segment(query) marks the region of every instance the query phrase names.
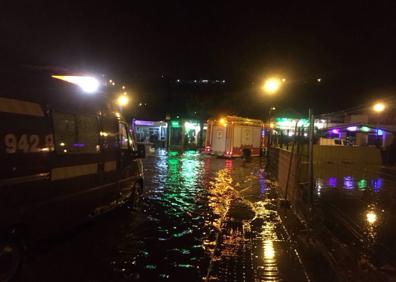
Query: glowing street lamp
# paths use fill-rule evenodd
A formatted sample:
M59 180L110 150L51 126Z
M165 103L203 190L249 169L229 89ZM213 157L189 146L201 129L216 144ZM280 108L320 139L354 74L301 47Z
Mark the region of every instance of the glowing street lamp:
M373 109L374 112L379 113L383 112L385 110L386 106L385 104L381 102L378 102L374 104L372 109Z
M53 78L61 80L77 85L85 92L89 94L92 94L98 91L100 84L100 83L95 77L89 76L70 76L56 75L52 75Z
M265 93L270 94L275 94L280 89L282 82L282 80L278 78L273 77L266 80L265 81L262 87L262 89Z
M123 94L118 97L116 103L117 101L118 106L123 107L127 106L129 102L129 97L127 95Z

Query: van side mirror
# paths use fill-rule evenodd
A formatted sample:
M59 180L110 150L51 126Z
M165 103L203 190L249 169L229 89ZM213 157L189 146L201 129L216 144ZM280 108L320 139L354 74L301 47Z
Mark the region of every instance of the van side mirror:
M145 158L145 145L143 144L137 144L137 158Z

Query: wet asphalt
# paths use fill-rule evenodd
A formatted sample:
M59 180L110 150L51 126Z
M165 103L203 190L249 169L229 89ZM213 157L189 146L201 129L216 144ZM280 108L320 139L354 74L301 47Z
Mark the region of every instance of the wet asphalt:
M182 154L159 152L158 156L148 156L145 160L145 191L143 200L139 208L124 207L99 217L88 223L35 245L29 252L15 281L201 281L205 280L210 281L309 281L305 263L302 259L286 225L277 210L276 192L265 172L263 160L259 158L253 158L248 162L241 159L226 160L200 155L194 152L187 152Z
M396 170L384 167L342 163L340 164L325 164L315 167L316 183L315 196L323 223L337 238L337 243L329 246L341 266L349 272L348 276L352 278L355 273L360 273L359 281L396 281L396 245L395 241L396 231L396 208L394 204L396 200Z

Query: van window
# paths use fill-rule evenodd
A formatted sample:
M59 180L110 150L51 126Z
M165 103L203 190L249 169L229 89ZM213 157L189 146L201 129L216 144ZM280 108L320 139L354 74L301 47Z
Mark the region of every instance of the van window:
M137 147L136 140L135 140L133 132L130 129L128 132L128 136L129 144L133 151L137 151Z
M74 116L75 115L55 112L53 114L53 121L55 140L55 148L57 153L67 153L72 152L73 149L72 144L74 144L76 140L76 128Z
M58 154L75 153L79 154L90 153L99 153L99 145L98 143L99 139L98 124L96 116L84 115L77 115L57 112L53 112L53 121L55 140L55 149Z
M108 151L109 150L114 150L118 148L119 147L118 140L118 121L114 118L102 117L102 129L103 131L99 134L103 137L102 138L103 149Z
M82 115L76 115L77 127L77 143L74 143L74 146L79 148L78 153L95 153L99 151L99 145L98 122L96 116Z
M128 145L129 142L128 137L127 129L125 125L126 124L120 123L119 125L119 129L120 145L121 149L127 149L129 148Z

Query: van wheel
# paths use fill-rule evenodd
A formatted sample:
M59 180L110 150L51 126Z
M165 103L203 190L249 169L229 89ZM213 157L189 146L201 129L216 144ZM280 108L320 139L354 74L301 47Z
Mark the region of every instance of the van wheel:
M21 246L16 241L10 240L12 241L0 241L0 281L10 281L14 277L18 270L21 264L23 255L23 251Z

